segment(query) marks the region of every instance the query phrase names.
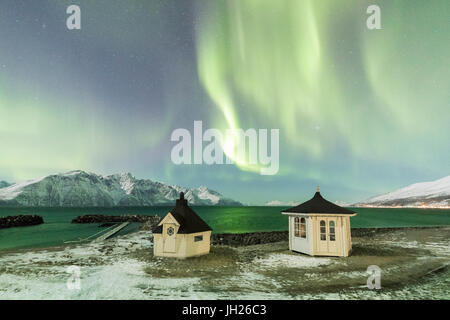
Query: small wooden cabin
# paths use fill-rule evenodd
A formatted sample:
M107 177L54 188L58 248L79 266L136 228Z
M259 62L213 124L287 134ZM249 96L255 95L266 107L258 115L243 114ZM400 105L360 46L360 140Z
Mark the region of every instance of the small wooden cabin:
M184 197L184 193L180 192L180 199L177 199L175 207L165 216L153 230L154 240L154 255L157 256L183 258L208 254L210 250L210 240L212 229L188 206L188 202Z
M341 207L323 198L318 189L313 198L297 206L282 211L282 214L289 215L289 249L292 251L303 253L313 256L348 256L352 249L350 223L350 217L357 214L352 211Z

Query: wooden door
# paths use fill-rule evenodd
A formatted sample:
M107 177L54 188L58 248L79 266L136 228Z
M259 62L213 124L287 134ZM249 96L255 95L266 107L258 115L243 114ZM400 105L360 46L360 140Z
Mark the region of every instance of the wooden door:
M328 218L328 233L327 237L328 243L328 252L332 253L333 254L337 254L338 252L337 239L337 225L336 227L337 222L335 218Z
M327 218L323 217L319 218L318 249L319 253L326 254L338 254L337 235L337 218Z
M327 228L328 230L327 224L328 226L327 219L325 218L320 218L319 221L319 234L318 251L322 253L324 253L328 252L328 244L327 235L328 233Z
M165 234L163 235L164 241L164 252L173 253L176 251L176 236L175 232L176 228L175 224L166 224L164 230L165 228Z

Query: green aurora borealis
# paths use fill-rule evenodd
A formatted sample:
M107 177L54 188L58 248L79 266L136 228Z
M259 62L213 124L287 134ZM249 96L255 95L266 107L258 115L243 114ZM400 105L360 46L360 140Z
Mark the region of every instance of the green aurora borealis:
M34 2L5 0L0 6L0 180L18 181L58 172L79 169L104 174L129 171L141 178L149 178L187 186L205 185L241 202L261 204L271 200L304 200L313 193L318 183L330 200L355 201L415 182L440 178L450 174L450 110L450 4L449 0L413 1L260 0L142 1L38 1ZM170 162L171 132L178 127L192 130L193 120L202 120L206 126L225 130L229 128L280 128L280 170L276 176L262 176L245 166L174 165ZM70 4L79 4L82 12L82 31L65 30L65 8ZM366 8L377 3L381 9L382 30L368 30Z

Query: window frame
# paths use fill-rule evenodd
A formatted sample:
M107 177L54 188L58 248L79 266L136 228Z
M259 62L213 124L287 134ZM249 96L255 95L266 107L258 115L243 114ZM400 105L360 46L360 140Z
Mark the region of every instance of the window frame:
M324 220L320 220L319 225L319 236L321 241L326 241L327 239L326 235L327 235L326 225L326 221Z
M300 237L300 218L298 217L294 217L294 236L296 237Z
M330 220L329 223L329 240L332 241L336 241L336 235L335 228L336 224L334 220Z
M300 218L300 236L301 238L305 238L305 240L307 236L306 225L306 219L307 218L304 217Z

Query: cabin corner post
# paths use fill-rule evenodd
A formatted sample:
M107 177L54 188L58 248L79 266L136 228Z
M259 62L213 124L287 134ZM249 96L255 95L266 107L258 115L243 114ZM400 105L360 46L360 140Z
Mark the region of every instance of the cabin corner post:
M291 251L293 250L292 245L292 238L293 234L292 227L292 217L290 214L288 217L288 223L289 237L288 235L289 243L289 250Z

